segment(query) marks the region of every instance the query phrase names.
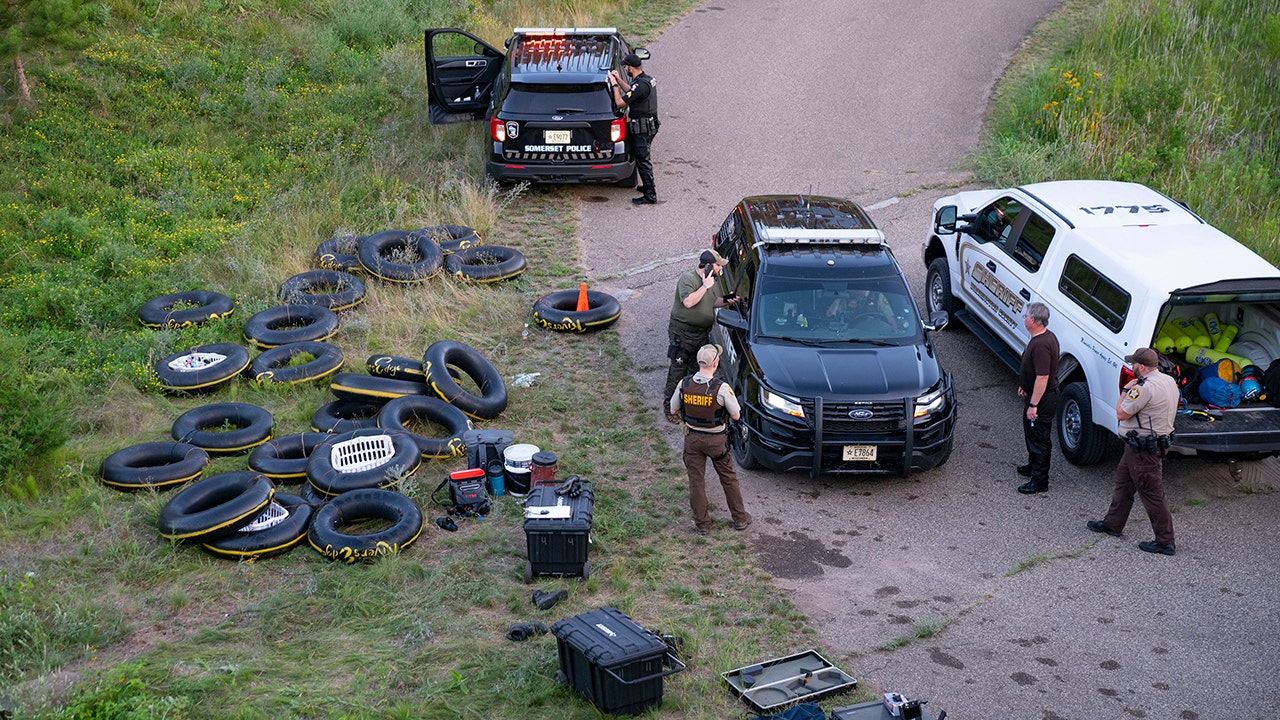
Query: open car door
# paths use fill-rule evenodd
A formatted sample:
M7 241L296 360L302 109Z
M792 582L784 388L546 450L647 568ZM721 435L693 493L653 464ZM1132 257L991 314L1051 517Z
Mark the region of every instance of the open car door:
M424 40L425 58L428 86L429 120L431 124L444 124L483 119L490 104L494 82L501 71L505 55L472 35L455 28L426 29Z

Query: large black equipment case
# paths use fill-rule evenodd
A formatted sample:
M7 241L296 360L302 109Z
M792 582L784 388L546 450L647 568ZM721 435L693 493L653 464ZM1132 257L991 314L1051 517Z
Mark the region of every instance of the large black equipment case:
M555 622L550 631L556 636L561 671L557 678L595 705L599 712L616 715L635 715L661 703L663 692L663 677L684 670L684 664L673 655L660 637L639 625L615 608L605 607Z
M468 467L487 469L489 461L496 460L505 462L504 452L513 442L515 436L512 430L472 429L463 432L462 439L467 453Z
M527 542L528 560L526 564L525 581L530 583L534 575L574 575L586 580L589 576L588 554L594 496L590 482L582 481L579 497L555 494L558 486L543 486L532 488L525 502L526 514L523 524ZM562 506L570 507L570 517L562 518L529 516L539 508Z

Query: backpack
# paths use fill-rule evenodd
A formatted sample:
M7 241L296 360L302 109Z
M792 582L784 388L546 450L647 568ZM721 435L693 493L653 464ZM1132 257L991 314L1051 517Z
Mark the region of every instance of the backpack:
M1199 379L1201 382L1210 377L1217 377L1229 383L1238 383L1241 368L1232 360L1228 358L1224 358L1203 367L1198 371Z
M1235 383L1229 382L1215 375L1211 375L1202 379L1199 385L1198 392L1205 405L1226 409L1233 408L1239 405L1242 395L1241 387Z
M1280 357L1269 364L1262 377L1262 390L1263 394L1261 398L1267 400L1273 407L1280 407Z

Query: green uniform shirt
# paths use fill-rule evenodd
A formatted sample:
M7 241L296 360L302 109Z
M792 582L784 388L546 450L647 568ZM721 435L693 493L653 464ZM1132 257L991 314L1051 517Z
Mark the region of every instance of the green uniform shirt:
M697 304L690 308L686 308L683 303L683 299L693 292L704 283L702 275L695 269L691 268L682 273L678 281L670 318L698 328L711 328L715 322L715 295L711 290L707 290Z

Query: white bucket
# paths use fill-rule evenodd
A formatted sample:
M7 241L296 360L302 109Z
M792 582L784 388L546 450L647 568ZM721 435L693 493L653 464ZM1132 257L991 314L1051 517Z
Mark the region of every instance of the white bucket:
M508 469L516 471L531 471L533 455L540 451L540 447L530 444L513 444L504 449L504 464Z

